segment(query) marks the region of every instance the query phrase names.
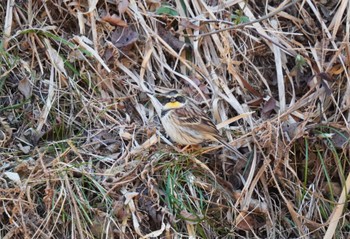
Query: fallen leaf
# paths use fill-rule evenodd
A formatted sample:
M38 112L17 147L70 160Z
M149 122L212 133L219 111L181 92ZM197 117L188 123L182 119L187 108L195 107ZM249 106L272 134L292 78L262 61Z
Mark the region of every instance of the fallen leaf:
M341 64L337 64L331 68L328 73L332 75L338 75L344 72L344 69L342 65Z
M102 18L102 20L107 22L114 26L116 26L127 27L128 25L125 21L121 19L122 18L114 14L112 16L108 15L107 15Z
M197 215L195 215L191 213L184 209L185 210L181 210L180 214L182 218L186 220L186 223L194 224L198 224L198 221L199 223L201 219L202 221L203 216Z
M332 141L335 148L340 149L341 149L345 148L349 146L349 133L345 131L340 131L336 133L332 136Z
M48 54L51 61L51 62L56 69L58 71L64 75L65 76L67 76L68 75L64 67L64 62L63 60L55 49L53 48L52 47L49 40L48 39L44 39L47 49Z
M136 42L138 40L139 34L128 27L124 28L119 27L112 33L111 37L111 41L117 48L121 48L129 46Z
M275 99L271 97L265 104L262 110L263 113L267 113L273 110L273 108L274 110L276 105L276 101Z
M27 77L25 77L25 78L19 81L18 86L18 90L23 94L26 99L30 98L32 94L32 87L33 89L32 85Z
M4 172L4 173L10 180L14 181L17 185L21 185L21 181L19 176L18 173L10 172Z
M262 117L266 119L266 117L267 119L275 108L276 106L276 101L272 96L265 104L263 107L262 111L261 114L262 112Z
M171 46L174 50L179 51L185 46L185 47L189 47L185 42L181 41L177 38L169 31L164 28L164 27L160 25L162 24L158 24L158 33L161 38Z

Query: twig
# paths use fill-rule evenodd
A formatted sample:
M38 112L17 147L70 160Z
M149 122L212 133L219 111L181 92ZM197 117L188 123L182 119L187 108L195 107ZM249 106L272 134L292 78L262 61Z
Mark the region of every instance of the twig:
M298 0L291 0L293 1L283 7L272 12L267 15L264 16L259 19L254 20L249 22L240 24L225 28L221 29L211 32L201 34L197 35L187 35L187 37L203 37L219 33L225 31L233 30L235 29L239 29L249 25L263 21L272 17L282 11L288 8L293 5L295 5ZM218 21L227 24L231 24L233 25L235 23L230 23L226 21Z

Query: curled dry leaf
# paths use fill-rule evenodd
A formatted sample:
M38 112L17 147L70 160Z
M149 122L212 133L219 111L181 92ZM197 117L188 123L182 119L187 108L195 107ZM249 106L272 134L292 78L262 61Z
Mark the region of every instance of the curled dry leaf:
M103 17L102 16L102 20L107 22L114 26L116 26L127 27L128 25L125 21L121 19L122 18L114 14L112 15L107 15Z
M337 64L335 65L330 69L328 73L332 75L339 75L345 71L343 70L345 70L341 64Z

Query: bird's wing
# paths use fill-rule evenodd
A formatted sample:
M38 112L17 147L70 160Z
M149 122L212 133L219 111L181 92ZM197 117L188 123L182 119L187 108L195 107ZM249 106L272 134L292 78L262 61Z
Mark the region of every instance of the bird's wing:
M215 125L207 115L206 115L199 109L194 106L190 107L187 107L176 109L176 114L178 115L178 119L181 123L183 125L190 127L194 130L207 133L212 135L214 135L212 136L220 134Z

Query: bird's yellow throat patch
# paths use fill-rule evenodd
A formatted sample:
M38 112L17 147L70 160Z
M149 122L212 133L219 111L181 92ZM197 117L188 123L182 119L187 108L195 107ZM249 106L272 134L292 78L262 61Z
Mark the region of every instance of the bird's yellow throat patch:
M177 101L173 102L169 102L165 104L165 108L168 109L170 109L179 108L183 106L183 104Z

